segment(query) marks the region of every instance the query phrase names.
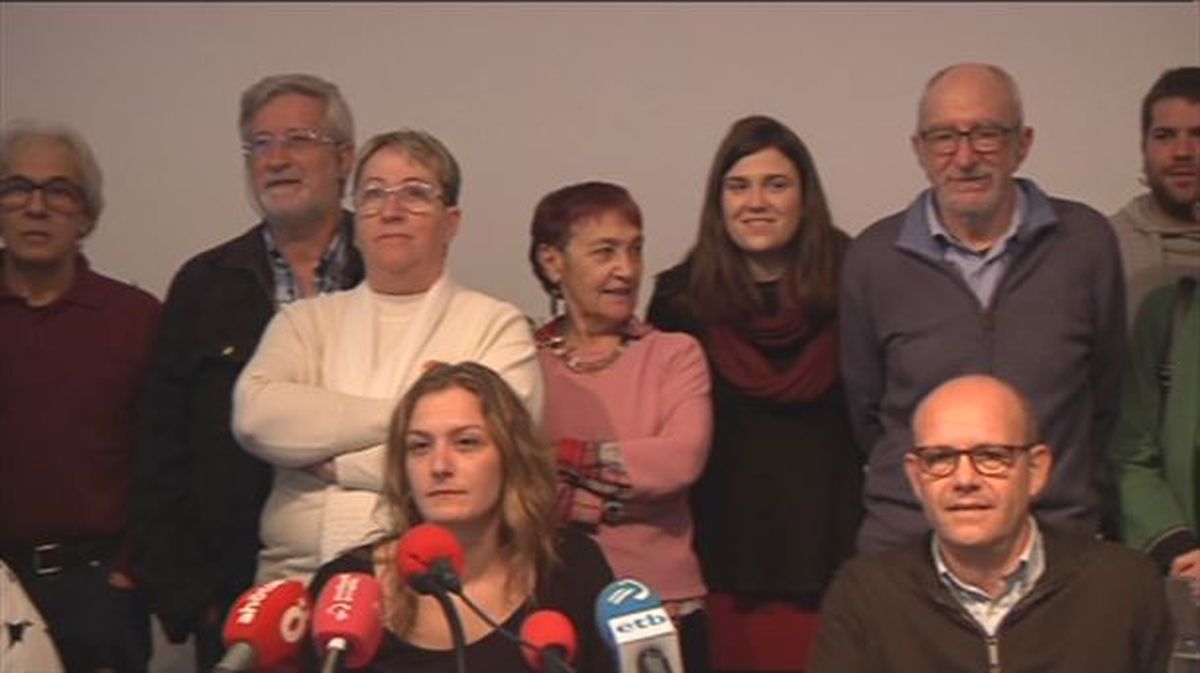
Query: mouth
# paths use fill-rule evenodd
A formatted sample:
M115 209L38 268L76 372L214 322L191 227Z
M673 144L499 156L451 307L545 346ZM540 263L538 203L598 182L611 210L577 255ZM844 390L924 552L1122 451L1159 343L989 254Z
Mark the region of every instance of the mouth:
M957 189L961 191L982 191L987 188L989 181L989 176L985 175L968 175L966 176L955 176L950 179L950 183Z
M426 492L426 498L440 498L460 496L465 495L466 491L455 489L437 489Z
M946 506L945 509L948 512L980 512L992 510L992 506L982 503L957 503Z
M38 230L30 230L19 233L19 235L22 240L35 243L51 241L52 236L50 232Z
M268 180L265 184L265 189L271 190L283 188L288 189L298 187L302 185L302 181L297 178L276 178Z

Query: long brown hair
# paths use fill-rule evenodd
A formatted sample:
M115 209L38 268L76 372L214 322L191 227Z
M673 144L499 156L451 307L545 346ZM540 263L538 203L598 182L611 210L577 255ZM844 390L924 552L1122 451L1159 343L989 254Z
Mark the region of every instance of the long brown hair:
M761 297L747 268L741 251L731 239L726 229L722 203L724 177L733 165L744 157L769 148L776 148L794 164L801 182L802 209L796 234L787 244L786 265L780 288L780 300L787 304L800 302L816 315L831 315L836 311L838 274L849 238L834 226L814 161L806 146L792 130L773 118L757 115L741 119L734 123L719 146L709 172L696 242L686 258L690 268L685 301L689 310L707 322L727 322L763 309Z
M538 578L544 577L558 561L555 549L556 527L554 458L550 447L539 439L530 415L516 394L500 376L485 366L471 361L455 364L434 363L412 386L401 400L392 417L387 440L383 499L392 525L391 536L398 536L423 520L415 504L408 475L405 469L406 439L414 411L419 401L427 395L453 388L461 388L475 395L479 400L487 431L501 455L502 473L500 552L505 561L516 571L509 581L530 583L513 587L531 598ZM384 560L385 581L397 599L388 614L389 623L401 634L411 625L415 614L415 595L396 575L389 560Z

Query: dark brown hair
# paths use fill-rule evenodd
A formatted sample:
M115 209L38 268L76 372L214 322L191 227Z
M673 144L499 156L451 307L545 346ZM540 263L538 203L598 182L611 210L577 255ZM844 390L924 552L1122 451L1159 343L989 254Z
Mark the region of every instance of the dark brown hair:
M1142 139L1144 143L1152 123L1152 117L1153 107L1158 101L1169 98L1181 98L1195 104L1200 102L1200 67L1189 66L1166 70L1156 81L1143 99L1141 111L1141 121Z
M794 164L801 182L802 208L797 232L787 244L786 266L781 282L780 300L785 303L802 302L813 314L828 315L836 311L838 275L849 237L834 227L814 161L806 146L791 129L774 119L764 116L749 116L734 123L716 151L707 180L697 240L687 257L690 268L685 301L689 310L707 322L726 322L762 309L762 300L746 265L742 253L727 233L722 205L722 194L725 175L735 163L747 156L769 148L776 148Z

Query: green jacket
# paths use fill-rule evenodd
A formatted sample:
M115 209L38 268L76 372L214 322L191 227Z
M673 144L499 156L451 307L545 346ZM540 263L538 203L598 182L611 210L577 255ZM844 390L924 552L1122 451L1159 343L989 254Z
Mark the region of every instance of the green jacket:
M1167 565L1173 557L1198 546L1197 463L1200 458L1200 287L1193 295L1184 324L1173 336L1172 376L1163 422L1159 423L1161 394L1156 371L1161 361L1166 331L1172 328L1176 283L1152 290L1141 305L1133 330L1121 411L1111 446L1120 493L1123 534L1127 543L1150 553L1162 565Z

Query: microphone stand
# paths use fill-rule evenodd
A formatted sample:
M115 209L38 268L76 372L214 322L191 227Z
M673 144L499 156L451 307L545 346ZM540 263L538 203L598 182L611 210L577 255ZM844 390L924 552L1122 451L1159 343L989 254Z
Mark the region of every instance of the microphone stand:
M455 655L457 673L466 673L465 658L465 636L460 617L450 598L450 591L435 573L428 573L412 579L412 585L420 593L434 596L444 612L451 631Z

